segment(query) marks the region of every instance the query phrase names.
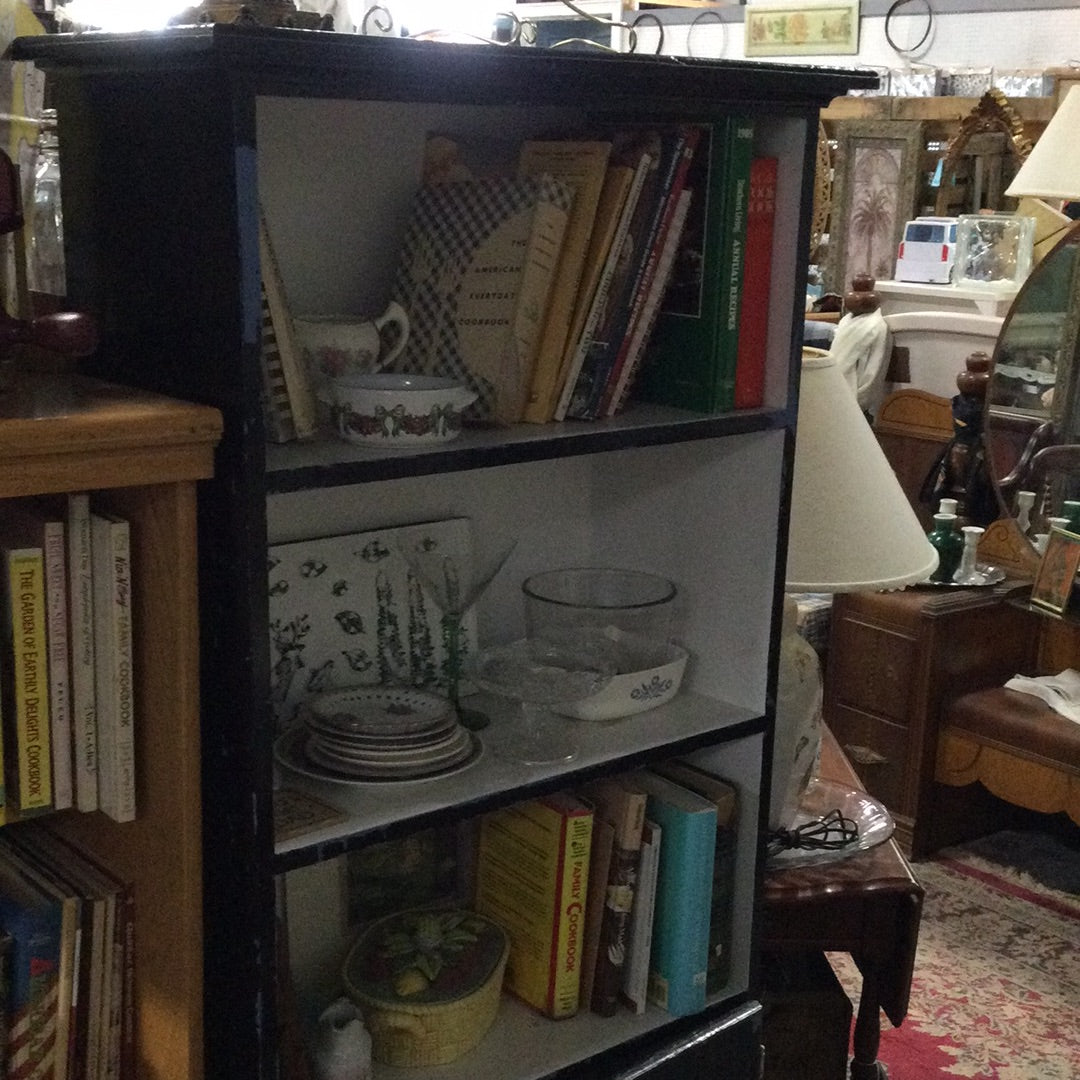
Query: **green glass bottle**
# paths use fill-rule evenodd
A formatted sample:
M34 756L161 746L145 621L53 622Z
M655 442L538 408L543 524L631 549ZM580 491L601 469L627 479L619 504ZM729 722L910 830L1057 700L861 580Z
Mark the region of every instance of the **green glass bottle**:
M934 525L927 538L931 545L937 550L939 559L938 566L929 579L933 582L948 583L952 581L953 574L959 565L964 546L963 536L956 529L957 515L949 513L938 513L933 516Z

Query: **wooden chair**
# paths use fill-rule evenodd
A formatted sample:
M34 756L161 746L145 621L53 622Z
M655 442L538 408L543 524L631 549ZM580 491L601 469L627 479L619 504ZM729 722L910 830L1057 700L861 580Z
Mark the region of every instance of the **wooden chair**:
M951 400L919 389L908 388L894 391L885 399L874 423L877 438L916 514L928 532L931 527L934 508L921 502L919 497L922 486L931 467L953 435ZM1013 577L1033 578L1039 559L1010 517L1003 517L989 525L979 544L980 559L1006 569Z
M950 399L919 389L909 388L894 391L885 398L874 422L875 433L884 453L919 519L927 530L932 526L933 509L919 502L919 492L931 467L951 438L953 431L951 403Z
M955 788L979 782L986 790L1009 804L1044 814L1063 813L1080 826L1080 724L1059 715L1038 697L997 686L961 695L945 710L938 739L935 778L939 783Z

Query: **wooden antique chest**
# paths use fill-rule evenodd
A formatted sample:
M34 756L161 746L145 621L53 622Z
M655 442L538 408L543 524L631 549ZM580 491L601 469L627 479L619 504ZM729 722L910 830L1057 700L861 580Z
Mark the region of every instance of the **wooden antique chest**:
M917 859L926 853L932 817L934 764L939 720L946 703L969 690L1002 683L1016 673L1028 670L1036 655L1037 617L1004 601L1012 586L1007 580L1000 585L984 588L914 588L898 592L837 595L834 600L825 677L824 716L869 792L885 804L896 819L896 838L906 854Z

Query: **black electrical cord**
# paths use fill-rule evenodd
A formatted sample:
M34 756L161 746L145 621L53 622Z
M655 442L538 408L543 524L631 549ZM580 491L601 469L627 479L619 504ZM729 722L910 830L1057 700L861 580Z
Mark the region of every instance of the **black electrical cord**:
M793 829L779 828L770 832L767 838L767 851L771 857L785 850L800 849L838 850L849 846L858 840L858 824L853 820L846 817L838 810L833 810L822 817L809 821Z

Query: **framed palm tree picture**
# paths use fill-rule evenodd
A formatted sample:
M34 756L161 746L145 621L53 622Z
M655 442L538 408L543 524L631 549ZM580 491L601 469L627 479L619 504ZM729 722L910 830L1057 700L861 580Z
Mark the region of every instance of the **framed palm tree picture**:
M893 277L898 244L906 221L917 214L922 188L921 161L924 145L924 129L921 121L893 120L870 121L846 120L832 124L836 144L825 285L829 291L845 294L855 274L868 273L878 280L887 280Z

